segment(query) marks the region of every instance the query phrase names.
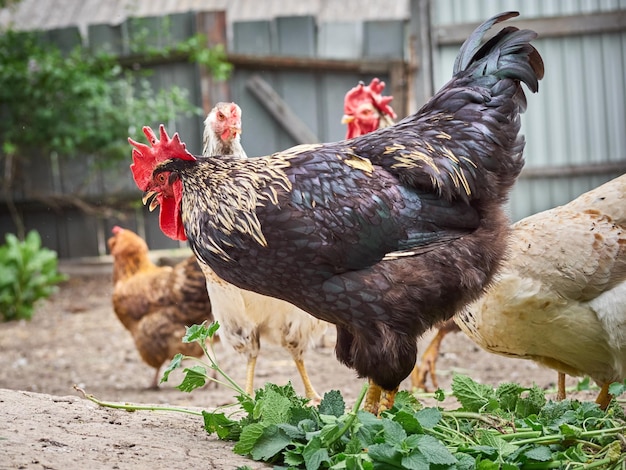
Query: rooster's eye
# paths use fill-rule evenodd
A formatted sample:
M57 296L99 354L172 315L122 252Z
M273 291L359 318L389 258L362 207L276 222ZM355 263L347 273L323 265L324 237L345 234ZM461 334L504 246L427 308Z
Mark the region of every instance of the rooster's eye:
M161 173L157 175L155 179L159 184L163 184L166 182L167 178L165 174L163 173Z
M218 112L217 116L218 120L223 121L225 119L225 115L223 113L219 112Z

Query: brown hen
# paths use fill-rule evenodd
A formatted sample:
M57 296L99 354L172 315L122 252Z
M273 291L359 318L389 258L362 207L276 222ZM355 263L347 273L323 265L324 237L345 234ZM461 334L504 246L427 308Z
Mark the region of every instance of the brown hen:
M131 333L137 349L143 361L155 369L155 374L150 388L158 388L159 370L164 363L178 353L198 357L204 353L197 343L183 343L182 339L186 332L186 326L212 321L211 306L208 295L204 276L194 256L188 258L174 266L157 266L150 260L148 246L135 232L115 226L112 231L113 235L107 242L114 260L113 269L114 290L112 300L115 313L126 329Z

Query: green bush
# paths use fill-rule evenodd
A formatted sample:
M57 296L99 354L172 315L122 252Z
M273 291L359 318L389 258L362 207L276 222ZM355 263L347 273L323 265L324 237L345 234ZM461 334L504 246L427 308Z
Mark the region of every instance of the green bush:
M5 321L20 319L31 319L36 301L48 297L57 289L56 284L67 278L57 271L57 253L41 246L41 238L37 231L30 231L25 240L21 242L14 234L7 234L5 245L0 246L0 317Z

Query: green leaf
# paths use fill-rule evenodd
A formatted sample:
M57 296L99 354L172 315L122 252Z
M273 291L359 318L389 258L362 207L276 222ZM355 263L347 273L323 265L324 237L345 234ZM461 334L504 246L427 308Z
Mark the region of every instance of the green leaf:
M501 460L518 450L518 446L508 442L497 435L491 432L483 430L479 430L477 434L479 442L482 446L489 447L493 448L497 453Z
M306 470L318 470L323 463L330 463L330 460L327 449L323 448L320 437L315 437L310 440L303 450L302 454L304 459Z
M170 363L164 371L160 383L168 382L169 377L170 373L177 368L181 367L184 357L182 353L177 353L172 359Z
M238 440L241 433L241 427L239 423L228 418L222 413L209 412L203 411L202 413L204 421L204 425L205 429L209 434L216 433L219 439L224 440Z
M458 453L454 456L458 461L456 465L453 468L456 470L472 470L476 468L476 459L472 456L468 454L464 453Z
M343 434L343 430L340 422L335 420L335 423L325 425L321 430L319 434L320 440L321 438L322 445L327 446L329 443L334 442Z
M506 411L514 411L521 393L526 389L517 384L513 383L502 383L496 388L495 395L499 403L500 408Z
M194 367L184 369L185 376L183 380L176 388L184 392L190 392L197 388L204 386L206 382L207 378L207 374L205 368L201 366L192 366Z
M304 463L304 458L302 454L303 446L299 445L294 449L290 449L286 450L283 454L284 458L284 463L291 467L301 467Z
M545 446L538 446L530 449L524 452L524 454L528 459L543 462L549 462L552 458L552 453L549 447Z
M461 404L465 410L475 412L483 411L487 406L495 397L495 391L489 386L480 384L468 377L460 374L453 375L452 388L453 394Z
M57 290L56 284L68 278L57 271L57 257L56 253L41 246L41 239L37 231L30 231L24 241L20 241L14 234L5 235L6 244L0 247L0 318L6 321L20 319L30 320L32 316L36 302L41 299L46 298Z
M422 427L428 429L432 429L439 424L442 418L442 414L440 410L431 406L430 408L425 408L417 412L415 416L419 422Z
M394 407L401 409L406 409L413 412L420 410L424 407L422 405L413 394L409 393L408 391L402 390L397 393L394 403Z
M204 323L200 324L201 325L195 324L186 328L186 332L182 339L182 343L189 343L196 342L204 344L209 336L209 330Z
M394 446L387 443L380 443L378 444L374 444L368 447L368 453L371 459L375 462L380 462L386 464L390 468L402 468L402 455Z
M497 463L490 460L482 460L477 464L476 469L479 470L502 470L501 465Z
M609 387L609 393L615 397L618 397L622 395L626 390L626 380L623 381L625 382L615 382L610 384Z
M400 410L393 416L393 420L401 425L407 434L414 434L418 433L422 434L424 430L414 413L411 413L405 410Z
M238 441L233 448L234 452L240 455L249 455L257 441L263 434L266 427L260 423L253 423L244 427L242 430Z
M520 396L514 408L517 416L522 417L538 414L545 404L546 402L544 391L535 385L530 389L529 389L526 397Z
M285 434L285 432L275 425L271 425L264 428L262 435L257 439L250 453L254 460L269 460L278 454L291 443L291 438Z
M345 412L345 403L343 398L340 392L336 390L332 390L325 393L324 396L319 405L318 408L320 414L331 415L337 417L342 416Z
M382 419L383 431L383 436L386 443L393 445L399 444L407 438L407 434L400 424L394 421L387 419Z
M583 430L581 428L568 424L560 424L559 428L561 432L566 439L576 439L580 437Z
M429 435L415 435L415 446L425 457L431 464L440 465L450 465L455 464L457 460L447 448L440 441Z
M409 470L430 470L430 464L425 456L418 451L417 451L407 455L403 456L400 461L402 468Z
M290 408L292 403L289 397L285 396L275 389L271 388L265 390L262 401L259 401L259 414L258 416L261 422L267 425L289 422L290 414Z

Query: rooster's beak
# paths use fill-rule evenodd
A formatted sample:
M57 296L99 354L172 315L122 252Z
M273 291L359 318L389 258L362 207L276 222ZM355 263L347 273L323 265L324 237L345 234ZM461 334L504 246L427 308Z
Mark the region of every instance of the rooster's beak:
M159 204L159 202L156 197L158 193L157 191L149 191L143 196L142 201L145 206L150 200L149 209L151 213Z
M348 124L354 121L355 119L355 117L351 115L343 115L341 122L343 124Z

